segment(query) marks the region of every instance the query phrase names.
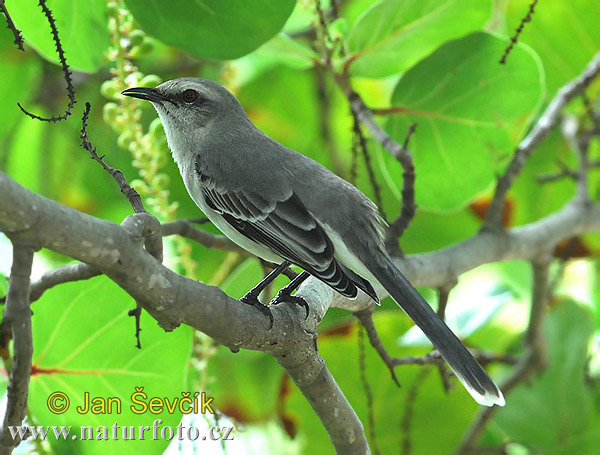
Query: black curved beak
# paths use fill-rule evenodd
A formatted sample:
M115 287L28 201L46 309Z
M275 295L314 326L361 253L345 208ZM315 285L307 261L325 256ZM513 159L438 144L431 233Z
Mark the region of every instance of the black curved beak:
M156 88L146 87L136 87L127 89L121 92L122 95L149 101L154 102L169 101L164 95L160 94Z

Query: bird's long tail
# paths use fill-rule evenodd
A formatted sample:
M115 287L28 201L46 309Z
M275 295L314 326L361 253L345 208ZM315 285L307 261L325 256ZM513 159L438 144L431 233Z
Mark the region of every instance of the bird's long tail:
M373 266L370 271L391 296L412 319L416 324L420 328L451 367L456 375L471 395L479 404L487 406L497 405L502 406L506 403L501 392L492 380L462 343L439 317L391 261L388 256L386 260Z

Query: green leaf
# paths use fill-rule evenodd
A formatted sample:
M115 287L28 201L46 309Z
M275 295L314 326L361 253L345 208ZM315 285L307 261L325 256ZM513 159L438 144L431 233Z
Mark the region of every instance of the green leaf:
M411 137L410 148L414 158L416 171L416 196L418 205L435 210L452 210L466 204L493 182L496 170L511 156L531 118L539 105L542 94L541 70L533 53L523 47L516 47L512 54L512 65L502 66L498 63L498 56L502 54L507 42L489 34L477 33L444 45L405 74L400 80L392 96L392 104L405 112L391 118L385 129L401 144L411 124L418 123L417 132ZM384 152L383 158L390 182L395 182L399 192L402 171L395 159Z
M167 44L187 52L197 57L217 59L234 59L249 53L267 41L279 32L292 12L295 4L294 0L255 0L251 2L244 0L197 0L193 2L185 0L126 0L127 5L135 18L148 33Z
M263 279L263 271L258 261L252 258L250 258L242 262L227 278L222 284L221 289L227 294L235 298L240 298L255 285Z
M488 0L383 0L369 9L360 17L347 40L348 60L351 75L368 77L383 77L402 72L413 66L417 62L447 41L464 36L474 31L482 29L490 16L493 4Z
M562 162L574 169L578 166L577 159L561 132L555 127L530 156L525 164L521 173L512 186L509 195L514 207L512 221L513 225L521 225L538 220L559 210L575 195L576 182L568 177L547 183L539 183L537 177L559 173L561 169L558 163Z
M75 433L80 426L110 426L117 422L119 426L148 425L158 418L163 421L163 425L176 426L181 418L181 412L153 414L149 412L138 415L131 412L131 395L136 391L135 387L143 387L149 399L153 397L182 398L182 392L192 392L186 383L187 367L191 352L192 328L183 326L170 333L163 332L152 317L143 312L141 320L141 351L135 348L134 321L127 313L135 303L126 293L105 277L99 277L89 281L64 284L46 292L40 301L33 306L34 315L32 319L34 342L33 371L30 385L29 404L35 419L41 425L71 425ZM150 436L143 441L84 441L61 441L58 453L73 453L75 444L78 450L95 451L101 444L103 453L140 453L143 449L162 454L169 441L153 441ZM114 412L105 414L78 413L76 408L83 404L85 391L92 397L118 397L121 401L121 414ZM63 414L50 413L47 402L50 394L57 391L65 393L70 401L70 408Z
M18 51L12 42L14 38L8 29L0 26L0 58L2 62L2 70L0 74L0 102L3 107L0 111L0 138L4 137L15 125L19 119L25 118L16 103L20 101L23 105L28 106L36 91L31 88L37 86L40 74L41 65L37 56L23 54ZM3 150L0 150L0 163L2 154Z
M8 289L8 281L7 279L4 275L0 273L0 296L6 296Z
M219 411L235 418L242 423L265 421L273 418L276 414L279 391L284 371L271 356L266 353L244 350L234 353L222 346L211 359L208 365L208 374L217 379L209 388Z
M258 49L257 54L267 56L279 63L298 69L306 69L312 67L315 61L319 59L318 54L309 47L291 38L283 32L272 39Z
M281 33L272 39L255 51L239 59L230 62L231 67L236 78L235 81L237 84L244 85L255 79L265 72L281 65L300 70L311 68L316 60L318 59L318 55L312 49L298 41L294 40L284 33Z
M530 22L526 23L520 36L519 41L530 45L541 58L545 71L548 97L552 98L560 87L580 74L587 64L600 48L600 28L597 21L600 16L600 3L596 1L584 0L570 0L539 3ZM511 0L507 6L506 33L511 36L523 17L529 9L530 0ZM510 55L507 59L507 65L512 64Z
M47 4L55 19L61 42L64 49L68 64L74 69L93 73L99 69L104 58L104 54L109 44L109 34L107 24L107 4L105 0L77 0L61 1L49 0ZM26 45L31 45L45 58L54 63L58 63L58 57L47 19L36 1L27 1L7 0L6 5L17 27L22 30Z
M589 311L574 303L564 302L550 314L545 324L545 336L547 340L548 368L527 383L520 386L507 397L507 405L499 411L496 420L498 425L508 436L510 440L526 445L536 453L559 455L567 454L595 455L600 441L600 420L594 408L594 392L585 381L585 371L588 354L588 344L594 328L593 319Z

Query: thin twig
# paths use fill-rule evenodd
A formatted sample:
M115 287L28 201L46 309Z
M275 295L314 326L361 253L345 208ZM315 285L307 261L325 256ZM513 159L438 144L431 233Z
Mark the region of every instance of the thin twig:
M398 240L402 235L416 214L417 207L415 203L415 170L412 155L408 150L408 144L417 127L417 123L413 123L410 127L402 146L403 150L404 159L401 163L403 168L402 205L400 215L390 224L386 234L386 245L389 251L393 251L398 249Z
M505 397L518 385L528 379L534 371L543 369L547 363L544 340L542 330L544 318L550 295L549 290L549 275L550 255L532 264L533 270L533 289L528 327L524 337L524 354L512 373L500 386ZM495 406L481 410L477 416L472 426L461 443L458 453L467 453L473 450L491 419L500 408Z
M423 356L415 356L391 357L387 351L380 338L373 322L373 307L354 313L365 329L368 337L371 344L390 371L391 377L398 387L401 387L394 370L396 366L405 365L444 365L445 361L441 355L435 350ZM517 357L507 354L496 354L474 349L470 349L471 354L483 365L496 362L497 363L515 364L518 360Z
M140 333L142 331L141 326L141 321L142 307L139 301L136 301L136 308L129 310L128 315L135 318L135 325L136 329L135 332L136 344L136 348L140 349L142 348L141 344Z
M31 324L31 314L29 297L30 293L30 279L34 250L31 245L12 240L13 244L13 259L7 300L2 320L2 333L12 331L13 345L13 359L7 391L7 405L0 437L0 455L9 455L20 442L18 434L14 439L7 428L20 426L26 414L29 382L31 374L33 347Z
M6 18L7 24L7 28L10 29L13 34L14 38L14 42L18 49L24 52L24 44L22 34L20 30L16 28L16 27L7 9L6 10L5 0L0 0L0 9Z
M353 140L351 151L351 156L350 173L349 182L354 185L357 185L358 173L358 157L360 145L360 139L358 135L354 129Z
M578 176L578 172L572 170L568 167L564 161L557 159L556 161L561 170L558 173L542 174L536 177L537 182L542 184L549 183L560 180L564 178L570 178L577 181Z
M445 315L450 293L452 286L446 286L448 287L439 288L438 293L438 304L437 315L441 318L439 319L445 320ZM449 378L451 374L445 363L443 363L438 365L438 369L444 390L447 393L450 389L450 385Z
M403 169L403 176L404 178L402 196L403 194L402 209L401 215L394 229L396 233L401 230L400 234L405 230L414 215L416 208L414 201L414 179L415 175L413 158L408 148L408 141L414 132L416 125L411 125L404 142L405 146L401 145L389 136L375 121L372 112L365 104L361 97L352 89L348 80L342 75L336 73L336 80L349 102L354 116L367 128L375 140L395 158L399 161ZM392 244L393 235L388 235L387 245Z
M359 119L357 115L354 111L351 111L354 119L353 126L353 130L357 137L359 146L363 156L369 177L370 182L374 192L376 204L379 208L382 218L386 221L386 217L383 205L380 186L377 182L372 164L371 159L366 140L361 128Z
M445 361L438 351L435 350L423 356L410 356L391 358L390 364L393 366L406 365L435 365L444 364ZM514 364L518 362L518 358L509 354L496 354L474 349L468 349L472 355L480 364L484 365L492 363L497 363Z
M118 184L121 191L126 197L136 213L148 213L145 209L139 193L130 186L122 171L113 168L107 165L104 160L105 155L101 156L98 155L96 149L89 140L87 132L87 123L91 106L89 102L86 102L85 109L82 119L82 126L81 133L82 147L90 153L91 157L101 165L105 171L111 175Z
M495 230L502 229L501 218L502 208L507 193L516 178L520 173L525 163L532 152L548 134L558 121L562 110L572 99L583 91L600 73L600 52L598 52L589 63L581 75L561 88L529 133L520 143L514 155L503 176L498 179L494 196L482 227L483 230Z
M236 252L248 256L252 256L247 251L243 249L223 235L213 234L201 229L196 228L189 220L178 220L170 222L163 223L161 231L163 236L179 235L194 241L206 247L220 250Z
M402 446L401 455L409 455L411 451L411 429L417 395L420 388L423 384L427 376L431 370L427 368L420 370L413 383L408 390L406 401L404 407L404 412L401 425L402 433Z
M366 357L364 339L364 326L360 325L358 328L358 338L357 338L359 353L359 370L361 382L365 393L367 403L368 415L368 425L369 441L370 445L373 449L373 455L379 455L380 453L376 442L375 423L375 417L373 403L373 393L366 374Z
M584 91L582 94L582 101L584 105L587 114L591 120L595 131L592 133L595 135L600 136L600 117L599 113L594 110L591 102Z
M31 113L24 108L20 103L17 103L22 112L34 119L41 120L39 121L54 122L64 120L70 115L73 107L76 102L75 91L72 80L72 75L65 56L64 50L60 41L59 34L51 11L46 4L46 0L39 0L39 5L47 19L50 26L53 39L55 43L58 56L63 72L67 90L67 95L69 100L68 105L65 111L61 116L55 117L44 118Z
M377 352L388 368L390 372L392 379L398 387L401 387L394 370L393 358L388 353L380 339L373 322L373 317L374 309L371 305L368 309L354 313L365 329L370 342L372 346Z
M46 291L60 284L70 282L90 279L101 274L100 270L87 264L80 263L78 264L69 265L45 272L39 279L31 284L31 288L30 299L31 303L37 301L44 293Z
M534 13L536 5L538 2L538 0L533 0L529 7L527 14L522 18L519 25L516 29L514 35L511 37L509 46L505 50L499 62L501 64L505 64L508 56L511 52L517 43L526 23L530 22Z
M318 104L320 111L319 115L320 125L320 134L324 145L332 161L334 171L339 175L344 175L345 167L338 153L336 142L332 134L330 123L331 101L328 90L324 69L317 65L314 69L317 95L319 100Z

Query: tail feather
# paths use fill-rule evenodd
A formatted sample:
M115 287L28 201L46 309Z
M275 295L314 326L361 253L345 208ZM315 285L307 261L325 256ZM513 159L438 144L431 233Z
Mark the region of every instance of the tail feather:
M373 266L371 272L392 297L421 329L448 363L467 390L478 403L487 406L497 405L502 406L506 403L502 393L495 384L462 343L439 317L416 290L395 266L390 259L386 258L385 262Z

